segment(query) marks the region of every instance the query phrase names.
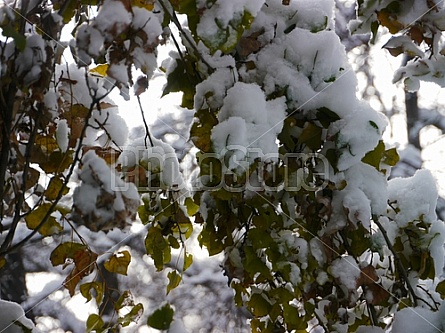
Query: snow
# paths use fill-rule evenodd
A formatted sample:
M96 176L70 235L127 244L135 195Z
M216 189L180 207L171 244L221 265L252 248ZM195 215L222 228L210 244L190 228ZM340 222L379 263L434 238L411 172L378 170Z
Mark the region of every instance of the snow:
M117 36L124 32L125 30L130 24L132 20L132 16L125 6L124 6L123 2L114 0L107 0L101 7L94 21L94 26L105 35L105 41L111 41Z
M235 160L231 159L229 165L230 169L234 168L238 162L247 155L249 164L253 162L254 158L259 157L266 156L266 159L276 160L278 153L278 147L276 143L276 139L282 128L285 115L285 104L283 99L266 102L266 98L261 88L257 85L238 82L227 91L227 95L224 99L222 108L218 114L218 120L221 122L215 126L212 131L212 139L214 151L222 157L229 151L235 151Z
M62 119L57 121L56 136L56 140L61 152L66 152L69 143L68 139L69 139L70 128L68 126L67 121L66 119Z
M405 308L397 312L392 327L392 333L416 333L420 332L425 333L433 333L442 332L445 328L444 323L445 307L443 303L439 311L435 312L425 308L420 307L412 308Z
M396 202L396 205L399 209L394 218L399 227L406 227L409 223L420 219L429 224L433 223L436 219L435 208L438 196L436 186L436 182L431 174L428 170L418 170L411 178L397 178L391 179L388 183L388 198L390 202Z
M217 0L210 7L206 9L201 17L197 27L197 32L203 40L208 40L210 41L220 35L219 31L222 29L226 29L231 21L236 19L240 20L246 11L254 17L262 7L264 0L241 0L235 1Z
M0 331L4 333L23 333L23 329L18 325L12 322L17 321L29 329L33 329L34 325L32 321L25 317L24 311L19 304L3 300L0 300L0 314L1 312L0 321Z
M350 290L355 290L356 288L357 279L360 277L361 271L356 262L353 256L344 256L333 261L330 267L330 271L331 275L338 279L340 283Z

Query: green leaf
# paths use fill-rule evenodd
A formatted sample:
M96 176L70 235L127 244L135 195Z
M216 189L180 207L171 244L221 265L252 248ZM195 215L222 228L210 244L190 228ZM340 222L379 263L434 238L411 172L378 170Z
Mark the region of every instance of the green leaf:
M73 162L73 156L74 150L68 150L67 152L63 153L59 151L53 151L46 160L42 161L39 165L46 173L52 173L61 172L65 170L70 167Z
M118 318L118 323L125 327L129 325L133 322L135 322L140 318L143 313L144 309L143 305L141 303L137 303L130 311L130 312L123 316Z
M194 67L195 61L189 56L187 56L183 59L176 59L176 66L174 70L168 74L167 78L167 82L162 93L162 97L172 92L183 92L183 95L181 107L193 109L194 105L195 87L200 81L199 76L198 78Z
M187 214L190 216L194 216L199 210L199 205L196 204L191 197L187 197L185 200L185 205L187 209Z
M127 270L131 260L131 256L129 252L127 251L121 251L123 252L118 252L118 254L114 254L108 261L104 263L104 266L109 272L114 273L125 275L127 275Z
M145 245L147 254L151 256L158 271L162 270L164 265L171 261L171 249L167 241L162 234L162 230L158 228L153 226L149 229L145 241Z
M99 315L95 314L90 314L88 318L86 323L87 329L87 333L94 331L97 333L103 332L104 330L103 328L105 324L103 320Z
M262 295L262 294L257 293L253 293L251 297L247 304L248 308L253 315L259 317L268 315L272 307L272 306L269 301L265 299Z
M64 187L64 182L61 177L57 176L53 176L55 177L52 177L45 192L45 195L48 200L55 200L57 197L60 191L62 190L62 195L64 195L68 193L69 192L69 188L65 186Z
M169 294L171 290L175 289L179 284L181 282L182 278L178 273L176 270L170 271L167 275L169 282L167 286L167 294Z
M160 330L168 330L173 320L174 311L168 303L162 307L156 310L148 317L147 321L147 325L153 328Z
M88 302L94 297L97 305L101 304L102 300L103 300L104 290L104 284L99 282L93 281L94 282L90 282L82 284L79 288L82 295L82 296L86 298L87 302ZM93 295L92 291L93 291L95 295Z
M439 293L441 298L444 299L445 299L445 280L444 280L439 283L438 284L435 289L435 291Z
M25 36L16 31L14 27L10 26L2 26L2 32L3 36L8 37L10 37L14 39L15 46L16 46L18 50L22 52L25 49L26 45L26 40Z
M330 124L338 120L340 120L340 118L336 113L325 107L323 107L318 109L316 114L317 118L320 122L324 128L328 128Z
M69 259L74 259L75 254L79 251L82 251L87 249L87 248L84 244L71 242L66 242L57 246L52 252L50 256L50 260L53 266L56 266L65 264L66 260L66 259L71 258Z
M266 248L268 247L274 242L272 236L271 238L270 233L265 230L264 230L256 228L254 229L250 229L248 233L249 239L252 243L253 247L257 249Z
M362 162L370 165L374 167L378 170L380 170L380 163L385 150L385 146L382 140L380 140L377 146L373 150L369 152L362 158Z
M320 148L321 148L322 142L321 135L322 137L322 128L315 125L311 123L308 123L306 127L303 130L299 138L298 139L298 143L300 144L304 144L311 149L316 150Z
M47 214L48 214L51 207L51 203L43 203L38 207L27 215L26 214L25 220L28 228L32 230L36 229L44 219ZM42 236L48 236L59 233L64 229L56 220L54 216L49 216L46 221L43 225L38 231Z
M185 271L192 265L193 261L193 255L186 253L185 252L184 258L183 271Z
M369 121L369 123L373 128L377 130L378 133L380 133L378 125L373 121Z
M383 153L383 157L382 162L390 166L394 166L398 163L400 158L397 152L396 148L392 148L387 150Z

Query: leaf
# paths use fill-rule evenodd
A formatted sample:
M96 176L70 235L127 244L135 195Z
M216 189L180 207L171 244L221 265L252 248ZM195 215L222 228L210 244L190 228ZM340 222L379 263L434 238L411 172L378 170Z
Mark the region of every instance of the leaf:
M268 300L265 299L262 295L258 293L254 293L251 297L247 304L248 308L253 315L259 317L268 315L272 307Z
M99 315L95 314L90 314L87 320L86 324L88 333L94 331L97 333L102 332L103 332L103 329L102 329L105 324L103 320Z
M311 123L308 123L306 127L303 130L298 139L298 143L300 144L304 144L311 149L316 150L320 148L321 148L322 140L321 138L322 134L322 128L315 125Z
M144 309L143 305L141 303L137 303L130 311L130 312L123 316L118 318L118 323L125 327L129 325L133 322L135 322L142 316Z
M123 252L118 252L118 255L114 254L108 261L104 263L104 266L109 272L114 273L125 275L127 275L127 270L131 260L131 256L129 252L127 251L121 251Z
M5 258L4 257L0 257L0 269L1 269L5 266L7 262Z
M387 150L383 153L383 155L382 162L390 166L394 166L398 163L400 158L397 152L397 150L396 148L392 148Z
M160 330L168 330L173 320L174 311L168 303L162 307L156 310L148 317L147 321L147 325L153 328Z
M261 229L255 228L249 230L248 235L251 242L255 249L267 248L268 247L274 242L273 239L267 231Z
M25 186L25 191L29 190L32 187L36 185L40 177L40 172L35 169L30 167L27 174Z
M48 154L48 155L55 151L59 149L59 146L57 142L56 138L50 135L38 135L35 140L35 144L39 146L43 153Z
M47 173L52 173L61 172L65 170L70 167L73 162L73 156L74 150L68 150L67 152L63 153L59 151L55 151L51 153L47 159L41 162L39 166Z
M133 6L135 6L140 8L144 8L149 11L152 11L154 8L154 4L155 0L131 0L132 7Z
M320 122L324 128L328 128L330 124L338 120L340 120L340 118L336 113L325 107L324 107L317 109L317 115L316 113L317 118Z
M362 158L362 162L370 165L374 167L378 170L380 170L380 163L385 150L385 146L382 140L380 140L377 146L373 150L369 152Z
M99 75L103 77L107 75L108 67L109 69L109 64L99 64L99 65L89 70L90 73Z
M145 245L147 254L151 256L158 271L163 269L164 264L171 262L171 250L169 244L162 234L161 229L152 226L149 230L146 237L145 241Z
M92 282L85 283L81 285L80 285L79 289L83 297L85 297L88 303L94 296L97 305L101 304L104 294L104 284L99 282L94 281ZM95 295L93 295L92 291L93 291Z
M49 203L44 203L26 215L25 219L27 227L32 230L36 229L50 212L49 211L52 205ZM59 233L63 230L63 227L56 221L55 217L49 215L44 224L39 228L38 232L44 236L48 236Z
M50 260L53 266L56 266L65 264L65 263L68 258L73 259L74 259L75 253L79 251L87 249L86 248L85 244L70 242L66 242L57 246L52 252L50 256Z
M187 214L190 216L194 216L199 210L199 205L196 204L191 197L187 197L185 200L185 205L187 209Z
M440 282L439 282L435 289L435 291L439 293L441 298L444 299L445 299L445 280L444 280Z
M75 252L73 257L75 267L66 278L64 282L64 286L68 289L71 297L74 295L75 289L78 283L86 276L93 272L95 266L94 265L97 259L97 254L87 249L83 249L85 250L80 250Z
M64 182L61 177L57 176L53 176L51 179L45 192L45 197L49 200L55 200L57 197L60 191L62 190L62 195L68 194L69 190L68 186L64 186Z
M6 37L12 37L14 40L15 45L20 52L21 52L25 49L26 45L26 40L25 36L16 31L15 27L5 25L7 26L1 26L2 30L2 35Z
M189 56L185 56L184 60L180 59L176 59L176 66L174 70L168 74L167 78L167 82L165 86L161 98L168 94L172 92L183 92L182 102L181 106L189 109L193 109L194 105L195 87L200 81L199 76L198 78L196 72L194 69L194 60Z
M170 271L167 275L169 282L167 286L167 294L169 294L171 290L175 289L179 284L181 282L182 278L178 273L176 270Z
M377 17L380 22L381 25L387 27L391 34L395 34L399 32L400 30L404 29L404 25L398 21L397 20L396 18L390 11L385 8L380 11L377 11Z
M185 271L192 265L193 261L193 255L191 254L185 253L184 258L183 272L184 271Z

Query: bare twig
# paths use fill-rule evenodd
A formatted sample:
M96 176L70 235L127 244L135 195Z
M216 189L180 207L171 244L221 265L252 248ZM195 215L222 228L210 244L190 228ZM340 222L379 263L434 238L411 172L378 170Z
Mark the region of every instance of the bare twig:
M136 96L137 98L140 109L141 114L145 128L146 134L144 140L146 149L147 148L148 148L147 142L147 138L149 139L151 147L154 147L154 145L149 129L145 116L139 96Z

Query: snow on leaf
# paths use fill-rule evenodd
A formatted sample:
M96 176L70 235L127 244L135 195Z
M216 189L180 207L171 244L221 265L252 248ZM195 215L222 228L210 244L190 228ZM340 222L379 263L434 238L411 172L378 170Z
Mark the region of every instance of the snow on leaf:
M109 272L116 273L124 275L127 275L127 270L131 260L131 256L129 252L127 251L121 251L123 252L118 252L118 254L114 254L108 261L104 263L104 266Z

